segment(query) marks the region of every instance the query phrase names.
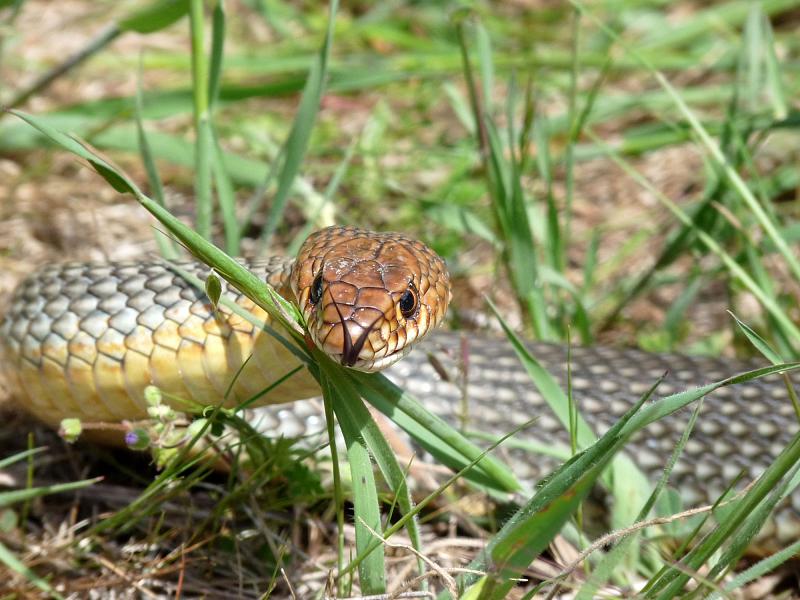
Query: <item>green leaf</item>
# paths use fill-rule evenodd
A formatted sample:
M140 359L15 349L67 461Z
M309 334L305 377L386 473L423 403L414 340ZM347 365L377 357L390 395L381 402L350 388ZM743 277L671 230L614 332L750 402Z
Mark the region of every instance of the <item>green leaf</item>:
M23 451L14 454L10 456L0 460L0 469L3 469L17 462L19 462L29 457L44 451L47 448L41 447L37 448L33 448Z
M4 492L0 492L0 508L2 508L18 502L26 501L46 495L56 493L60 493L87 487L102 480L102 476L96 478L60 484L15 490Z
M151 192L156 200L162 207L166 208L163 186L158 171L144 125L142 114L144 109L142 95L142 75L141 66L137 80L135 111L138 148L147 174ZM178 253L171 239L160 232L155 232L156 239L161 255L168 259L173 259L177 257Z
M205 292L212 304L212 305L216 311L221 296L222 290L221 282L212 269L205 281Z
M296 177L299 171L306 153L311 134L319 111L320 102L325 89L331 48L333 40L335 19L338 8L338 0L333 0L330 5L330 12L325 37L321 48L309 72L292 127L282 152L283 160L278 176L278 187L274 197L262 237L262 245L267 244L281 219Z
M27 122L53 141L73 153L87 160L90 164L116 191L135 194L139 190L134 184L109 163L96 154L92 152L79 141L51 127L42 121L21 111L13 110L9 112Z
M21 562L18 557L0 542L0 563L4 564L11 570L17 573L32 583L41 590L51 595L50 596L59 600L64 600L62 596L52 588L48 582L40 577Z
M575 434L578 448L586 448L596 442L597 438L586 420L580 414L574 415L574 420L570 420L570 404L569 399L557 382L542 366L530 352L522 341L512 330L492 302L488 301L505 334L532 381L553 412L567 430ZM647 478L629 457L621 455L614 459L612 468L605 480L615 499L612 515L613 526L617 528L629 525L634 521L649 492L650 486Z
M779 354L760 336L751 328L737 317L734 313L728 311L740 329L748 339L753 346L768 360L773 364L780 364L784 361Z
M456 470L460 470L482 454L481 449L467 439L439 417L427 411L419 401L393 383L380 373L365 373L350 371L346 374L353 382L367 401L387 416L410 435L439 461ZM482 487L501 492L512 492L520 489L520 485L506 465L491 456L484 456L477 464L464 475L466 479Z
M189 0L158 0L136 11L118 23L119 28L124 31L132 31L143 34L151 33L168 27L184 16L189 10Z
M665 600L679 596L693 573L697 573L723 545L728 540L746 523L762 501L774 490L784 476L792 470L800 460L800 433L793 437L791 442L779 455L741 498L737 500L727 517L721 520L717 527L701 540L681 561L680 568L672 566L654 581L644 597ZM757 513L755 518L762 519L765 515Z
M318 360L325 363L326 376L333 378L341 395L349 400L341 403L340 407L335 406L337 417L341 423L340 413L349 420L360 425L359 432L385 480L394 493L402 515L409 515L414 508L406 478L406 474L398 463L395 452L361 400L359 392L351 379L342 376L335 370L342 369L337 365L332 365L330 359L324 359L318 355ZM423 551L420 531L416 519L410 519L407 524L406 529L413 546L419 553ZM421 576L424 571L424 563L420 557L417 564ZM357 403L353 398L359 398Z
M374 535L382 530L380 510L372 463L365 439L365 430L377 427L357 394L352 389L343 391L337 383L339 375L338 370L331 367L331 360L321 355L319 349L313 352L318 359L324 399L333 406L345 440L353 488L357 555L366 555L358 567L362 593L367 594L383 594L386 588L384 556L383 552L368 552L372 543L376 539Z
M80 418L66 418L61 421L59 429L59 434L66 442L74 442L79 438L82 432L82 424Z
M625 441L624 429L654 390L654 386L637 403L594 444L568 461L540 485L533 497L508 520L497 534L489 540L485 550L470 564L470 570L488 574L479 579L474 573L460 577L460 585L470 587L476 584L483 586L481 598L501 600L514 584L514 579L520 576L533 560L545 549L586 497L599 476Z
M212 18L212 45L210 55L209 80L207 94L209 99L209 103L212 107L218 100L224 54L224 46L226 26L226 18L224 0L216 0Z
M732 592L775 571L780 565L796 557L800 552L800 541L797 541L767 557L758 562L749 568L734 576L724 587L725 592ZM722 596L718 593L714 593L708 600L717 600Z

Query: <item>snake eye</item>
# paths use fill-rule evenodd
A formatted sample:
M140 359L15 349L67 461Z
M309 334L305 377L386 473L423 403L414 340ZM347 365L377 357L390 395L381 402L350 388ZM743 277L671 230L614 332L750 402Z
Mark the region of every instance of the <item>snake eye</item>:
M417 292L412 283L401 297L399 303L400 311L403 316L407 318L411 316L416 312L418 305L418 299Z
M321 272L314 280L311 287L309 298L310 303L316 305L322 297L323 291L323 278Z

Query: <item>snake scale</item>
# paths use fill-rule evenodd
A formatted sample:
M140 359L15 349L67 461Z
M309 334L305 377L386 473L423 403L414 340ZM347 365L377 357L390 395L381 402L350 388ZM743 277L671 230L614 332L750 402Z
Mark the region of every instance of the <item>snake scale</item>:
M204 280L210 270L197 262L143 262L48 265L31 275L17 289L0 324L1 363L23 407L53 428L65 417L114 422L145 417L144 388L152 383L170 394L208 404L217 403L235 379L228 405L234 405L283 377L298 360L253 322L221 303L215 312L204 292L186 280L183 270ZM432 332L422 345L428 350L399 359L442 320L451 294L445 265L428 247L396 234L375 234L352 228L330 228L311 235L296 260L280 257L244 263L251 271L301 307L312 341L342 363L364 370L386 369L388 376L453 425L500 436L538 416L533 425L516 435L519 440L566 446L569 437L531 383L508 343L493 338L444 332ZM708 397L691 438L670 479L688 505L713 502L742 471L749 482L766 468L799 428L782 379L774 375L750 383L722 388ZM601 434L666 371L670 373L658 392L661 396L753 368L751 363L604 347L572 348L570 360L573 394L582 413ZM324 429L316 383L304 369L266 395L258 412L259 426L275 435L295 436ZM631 441L627 451L641 469L656 480L686 425L690 414L685 411L655 422ZM800 494L796 494L778 510L765 534L779 541L800 537ZM519 478L532 483L559 463L555 458L502 448ZM560 345L530 342L529 349L550 373L566 384L567 349ZM223 282L223 295L258 320L269 321L267 314L244 295ZM249 357L239 377L233 377ZM454 376L441 378L442 369Z

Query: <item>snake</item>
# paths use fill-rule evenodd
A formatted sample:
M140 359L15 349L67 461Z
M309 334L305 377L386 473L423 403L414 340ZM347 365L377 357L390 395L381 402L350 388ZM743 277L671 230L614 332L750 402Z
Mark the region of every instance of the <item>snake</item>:
M67 417L93 422L131 421L147 417L146 388L155 385L168 398L182 398L210 406L224 400L231 407L268 389L253 416L259 428L273 435L297 437L324 430L317 382L287 346L265 330L270 326L280 328L263 309L229 283L221 282L223 302L214 302L187 274L205 281L211 270L201 262L152 259L128 262L48 264L28 276L13 293L0 326L0 364L21 407L54 429ZM557 451L534 455L524 447L527 442L549 449L569 446L569 435L534 386L510 345L504 339L473 333L434 331L444 320L452 294L446 263L431 248L405 235L334 226L311 234L294 257L277 256L240 262L300 310L310 342L342 365L365 371L380 371L423 402L427 409L463 430L498 436L536 420L516 435L521 444L499 450L520 480L536 482L560 464ZM671 475L670 484L678 489L686 506L714 502L741 473L748 482L763 472L799 429L783 378L774 375L717 390L705 401L693 432ZM650 353L638 349L603 346L573 347L543 342L527 342L528 351L565 387L569 381L578 408L599 435L613 425L666 371L668 375L656 392L663 396L751 369L752 361ZM632 438L626 450L639 468L656 481L691 416L686 410L656 421ZM778 541L800 538L800 494L795 493L782 503L761 534ZM414 345L426 349L409 354Z

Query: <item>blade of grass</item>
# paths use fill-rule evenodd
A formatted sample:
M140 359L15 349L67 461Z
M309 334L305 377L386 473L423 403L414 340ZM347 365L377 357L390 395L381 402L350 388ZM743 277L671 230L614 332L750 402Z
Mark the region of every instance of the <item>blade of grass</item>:
M500 136L484 105L489 100L480 97L473 73L468 49L467 34L468 13L464 13L457 19L457 32L462 58L463 70L477 132L478 147L490 195L493 214L500 237L504 241L503 259L522 309L530 321L536 336L541 339L552 339L550 323L545 310L546 305L538 272L535 251L535 242L529 221L527 205L521 185L518 161L513 150L508 157ZM508 107L515 104L514 94L509 92ZM472 24L479 32L483 27L476 21ZM490 49L484 44L481 48L483 55ZM490 61L491 57L481 56L482 62ZM516 140L511 140L511 150L516 146ZM509 119L509 128L513 123L513 119Z
M188 13L190 0L155 0L147 5L134 11L126 17L119 21L119 26L122 31L130 31L142 34L152 33L170 26Z
M225 240L225 249L228 254L235 255L240 254L240 227L236 215L236 197L232 182L225 165L224 152L220 145L215 129L212 129L212 170L215 188L222 218Z
M96 478L58 484L0 492L0 508L24 501L50 494L59 493L80 489L94 484L102 480L102 476Z
M623 430L654 390L654 385L637 403L594 444L562 465L551 477L546 478L532 498L506 522L499 532L490 540L486 548L468 567L472 571L488 573L479 579L472 573L459 577L459 589L480 589L479 597L485 599L501 599L506 597L515 580L548 545L575 512L602 472L625 441Z
M318 361L324 400L332 406L343 434L347 448L348 462L350 466L354 500L354 511L357 555L366 555L373 540L377 539L373 532L378 532L382 530L380 510L372 464L364 434L371 426L367 424L372 420L357 393L351 396L352 390L343 390L337 380L339 374L330 368L330 360L320 356L319 351L315 351ZM358 568L362 594L383 594L386 586L384 556L384 552L370 552L360 563ZM378 427L372 422L372 427Z
M310 70L293 125L284 147L283 162L277 176L277 189L261 238L262 248L267 246L281 219L296 177L306 153L309 141L318 113L328 74L328 66L333 39L336 16L338 9L338 0L331 0L328 21L324 40L317 57Z
M195 197L195 226L198 233L203 237L210 240L213 215L211 166L214 149L209 110L209 76L207 60L205 54L204 31L205 26L204 9L204 0L190 0L190 21L191 39L193 110L195 135L194 193Z
M609 553L605 555L576 595L575 600L591 600L597 596L601 587L615 575L618 567L632 549L639 536L639 532L637 531L623 536ZM660 478L646 502L635 519L637 522L646 519L664 489L673 470L689 439L690 434L693 430L703 403L701 398L696 404L689 421L669 459Z
M240 264L183 223L154 201L142 193L140 189L125 175L117 168L76 140L45 124L35 117L18 111L11 112L37 129L54 142L71 152L83 158L117 191L132 194L143 207L160 221L167 229L174 236L201 261L214 267L217 273L249 297L269 314L276 322L293 335L296 343L303 347L301 330L295 321L290 320L286 315L300 318L296 308L281 297L268 285L250 272Z
M406 475L398 462L393 450L361 400L359 391L350 379L340 377L339 373L329 368L331 361L323 356L317 349L315 356L322 365L321 369L329 379L334 378L336 388L339 394L350 400L333 406L341 425L342 418L346 418L354 425L358 424L358 434L364 441L370 453L381 472L382 476L393 492L402 514L411 514L413 510L413 503L406 480ZM410 519L406 528L411 544L418 552L422 552L421 534L416 519ZM419 576L423 575L425 568L422 559L417 557Z
M441 485L418 503L411 512L403 515L392 525L385 530L384 535L387 538L401 530L412 519L416 519L419 513L432 502L441 496L444 491L450 487L472 469L482 460L488 457L491 452L532 423L531 421L524 424L498 439L493 440L492 444ZM347 566L347 570L351 570L357 567L366 555L359 555ZM373 551L382 544L382 540L375 539L369 551Z
M597 438L588 423L578 411L572 416L569 398L560 387L556 381L540 364L506 322L494 304L488 301L489 305L531 380L556 416L569 433L574 436L579 448L584 449L596 442ZM648 479L636 465L626 455L619 455L612 461L613 468L604 478L605 483L612 492L615 500L612 512L612 521L615 529L632 524L651 490Z
M589 12L586 12L585 7L577 0L569 0L576 6L582 10L612 39L622 47L626 53L639 62L654 78L671 99L678 110L733 188L748 207L768 238L775 246L796 280L800 280L800 263L784 239L780 234L776 225L738 173L729 163L718 145L714 141L678 92L660 71L645 57L633 49L622 40L618 34Z
M213 147L211 159L211 166L215 190L221 214L225 239L225 250L230 254L240 254L240 228L236 216L236 199L232 183L224 164L224 153L220 144L216 128L211 124L211 143ZM209 112L213 112L218 100L224 51L226 20L224 0L218 0L215 5L212 18L212 43L210 53L210 59L207 96L209 105Z
M797 486L790 484L800 470L800 465L795 465L759 505L747 515L746 519L739 527L738 531L730 537L726 547L704 579L709 582L716 582L720 586L724 583L722 579L725 574L734 569L768 519L779 502L783 498ZM713 591L713 585L710 590L702 586L694 591L695 597L700 597L704 592ZM721 521L729 517L725 517L721 508L717 510L723 514L717 518Z
M29 458L46 450L45 446L44 447L31 448L14 454L6 458L0 459L0 469L3 469L15 463Z
M347 171L351 161L359 144L360 137L355 137L348 146L344 156L330 180L324 192L322 200L314 214L312 214L305 224L294 237L287 247L286 254L290 256L295 256L303 242L314 229L314 224L318 222L320 216L332 202Z
M159 203L162 207L166 208L163 186L155 162L143 123L142 114L143 110L142 91L142 74L140 61L140 68L137 79L137 86L135 110L136 123L139 151L147 174L151 192L155 201ZM169 260L177 258L178 251L172 239L165 236L159 232L155 232L156 243L162 256Z
M335 507L336 511L337 527L337 589L340 596L345 596L346 578L350 575L345 570L345 531L344 508L344 494L341 477L338 449L334 426L335 425L333 404L323 397L330 453L331 457ZM330 388L330 380L326 383Z
M800 434L797 434L743 497L736 501L726 518L722 519L716 528L690 551L681 561L681 568L671 567L656 581L652 584L645 597L663 600L676 597L688 582L692 573L699 572L700 568L708 562L713 554L745 523L748 517L781 480L800 460Z
M412 396L398 387L381 374L350 371L346 374L355 384L365 399L410 435L439 461L458 470L482 454L481 450L440 418L430 413ZM520 489L520 485L508 468L499 461L489 456L482 459L477 463L475 468L465 473L465 478L483 486L487 486L496 491L510 492Z
M764 289L758 285L748 273L709 235L704 231L697 229L688 215L681 208L652 185L637 172L612 149L606 145L600 138L588 130L586 134L593 138L597 144L604 148L608 156L639 184L650 192L676 216L687 227L694 229L695 234L703 245L720 259L733 276L741 282L760 302L792 339L800 340L800 330L772 297L766 294Z
M795 557L800 553L800 540L765 558L733 577L724 587L725 592L734 592L749 583L757 580L774 571L781 565ZM708 600L719 600L722 596L717 593L711 596Z
M47 581L40 577L30 569L10 550L0 541L0 563L4 564L9 570L15 572L29 581L36 587L57 600L62 600L65 598L57 592Z
M218 101L219 97L221 76L224 53L226 29L225 0L216 0L212 16L212 42L210 52L210 58L207 97L210 107L214 107Z

